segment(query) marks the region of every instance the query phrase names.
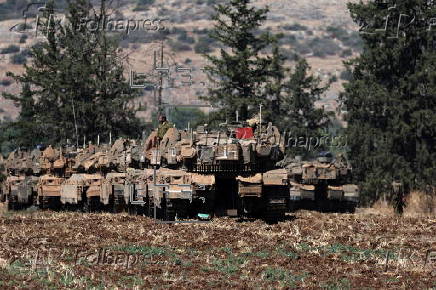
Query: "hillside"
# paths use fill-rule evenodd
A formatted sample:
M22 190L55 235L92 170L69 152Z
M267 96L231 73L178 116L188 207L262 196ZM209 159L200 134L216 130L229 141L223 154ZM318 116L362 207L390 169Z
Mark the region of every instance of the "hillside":
M130 72L143 73L153 71L153 55L156 50L158 57L162 42L164 47L164 66L170 68L171 75L164 84L163 97L165 104L201 104L196 97L208 92L205 75L201 70L205 63L201 53L216 53L220 46L206 35L213 24L210 20L213 10L211 4L219 1L157 0L146 8L137 6L135 1L119 1L120 7L115 19L132 20L161 19L161 25L166 28L159 32L143 29L120 33L127 78ZM341 73L344 69L342 62L346 58L357 54L360 48L359 35L347 12L345 1L327 0L320 0L315 3L298 0L284 0L272 1L260 0L253 3L260 7L269 5L270 11L265 27L273 33L284 33L280 45L289 58L288 65L292 65L293 53L305 56L311 65L314 73L321 76L325 81L334 76L338 79L317 105L333 111L337 106L337 96L342 87ZM32 62L28 55L28 48L41 40L36 38L32 30L23 34L9 31L10 28L18 23L24 23L22 18L0 21L0 92L8 92L17 93L20 89L6 77L6 71L23 72L23 62ZM142 90L144 95L137 103L144 110L137 114L149 121L154 105L153 90ZM20 111L11 102L0 99L0 119L15 119ZM188 79L184 74L191 69L192 86L182 84ZM35 19L30 17L28 24L35 25ZM172 82L174 86L180 88L171 88ZM178 72L175 66L179 66Z

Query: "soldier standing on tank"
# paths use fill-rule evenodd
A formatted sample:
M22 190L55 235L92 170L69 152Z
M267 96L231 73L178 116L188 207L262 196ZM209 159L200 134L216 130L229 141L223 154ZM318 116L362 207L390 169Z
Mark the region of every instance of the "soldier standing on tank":
M168 129L174 127L174 125L170 122L168 122L165 115L161 115L159 118L159 124L157 134L158 139L159 137L159 141L162 140Z

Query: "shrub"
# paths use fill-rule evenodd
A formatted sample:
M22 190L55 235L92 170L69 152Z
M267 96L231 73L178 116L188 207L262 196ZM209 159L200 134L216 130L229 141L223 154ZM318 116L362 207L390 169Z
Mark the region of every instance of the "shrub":
M6 87L7 86L11 85L12 81L8 79L2 79L0 83L4 86ZM2 111L0 107L0 112L4 111L3 110Z
M362 40L358 32L353 32L346 37L342 39L341 40L344 46L347 46L357 50L359 50L362 48L363 44Z
M11 63L16 64L25 64L27 62L26 58L31 55L31 53L29 49L24 49L21 53L13 55L11 59Z
M189 44L191 44L195 43L195 39L189 36L188 35L186 31L184 29L179 35L177 39L182 42Z
M280 44L286 44L295 45L297 43L297 39L296 39L295 35L287 35L280 38L279 43Z
M340 51L340 47L331 39L327 38L314 38L309 44L315 56L319 57L323 57L327 55L335 55Z
M148 6L154 4L155 0L137 0L137 6L132 10L135 11L143 11L148 9Z
M338 79L336 75L334 75L330 77L330 82L332 82L333 83L338 81Z
M351 71L347 70L343 71L342 71L340 75L340 78L343 80L348 81L352 80L353 76Z
M19 43L25 43L28 37L26 34L23 34L20 38Z
M326 30L329 34L331 37L336 38L340 40L341 40L348 37L348 32L344 29L340 27L330 26L329 25L326 29Z
M297 23L291 25L287 25L283 26L283 29L291 31L304 31L308 30L308 27Z
M349 49L344 49L341 53L341 57L347 57L352 56L352 50L348 48Z
M189 122L191 127L198 124L200 122L205 118L205 114L200 110L196 108L179 108L175 107L174 109L170 111L170 116L171 120L175 125L176 123L177 128L187 128Z
M19 46L15 45L9 45L8 47L4 48L0 51L1 54L5 54L16 53L20 51L20 50Z
M194 47L194 51L197 53L201 54L204 53L208 53L212 51L211 47L210 49L210 44L209 37L200 37L198 41Z
M25 64L27 61L26 56L22 54L16 54L12 56L11 61L12 64Z
M296 49L297 53L302 55L311 53L312 51L310 47L306 44L304 44L297 42L295 46L295 51Z
M170 45L174 51L190 51L192 50L191 46L177 41L170 41Z

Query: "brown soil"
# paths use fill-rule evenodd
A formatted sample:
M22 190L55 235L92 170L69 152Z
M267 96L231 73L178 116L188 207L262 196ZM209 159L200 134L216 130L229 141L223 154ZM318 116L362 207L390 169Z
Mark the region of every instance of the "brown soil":
M303 211L287 216L287 221L274 225L268 225L260 221L242 221L226 218L218 218L207 224L156 224L152 219L121 214L96 214L37 212L28 211L17 213L4 212L0 219L1 247L0 258L0 288L71 288L108 287L131 288L135 286L139 288L201 288L322 288L342 289L347 288L407 288L422 289L436 286L436 220L432 217L400 217L389 215L365 213L349 214L325 214Z

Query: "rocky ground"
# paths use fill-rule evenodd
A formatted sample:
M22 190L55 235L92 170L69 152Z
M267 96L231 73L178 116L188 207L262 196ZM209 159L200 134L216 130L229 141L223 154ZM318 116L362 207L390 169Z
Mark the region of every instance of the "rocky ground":
M248 221L226 218L218 218L207 224L159 224L148 218L127 215L66 213L28 211L24 212L4 212L0 218L0 278L1 288L115 288L232 288L313 288L346 289L352 288L428 289L436 286L436 218L432 217L409 216L403 218L388 214L382 214L366 211L355 214L331 214L303 211L287 216L287 220L274 225L268 225L259 220Z

